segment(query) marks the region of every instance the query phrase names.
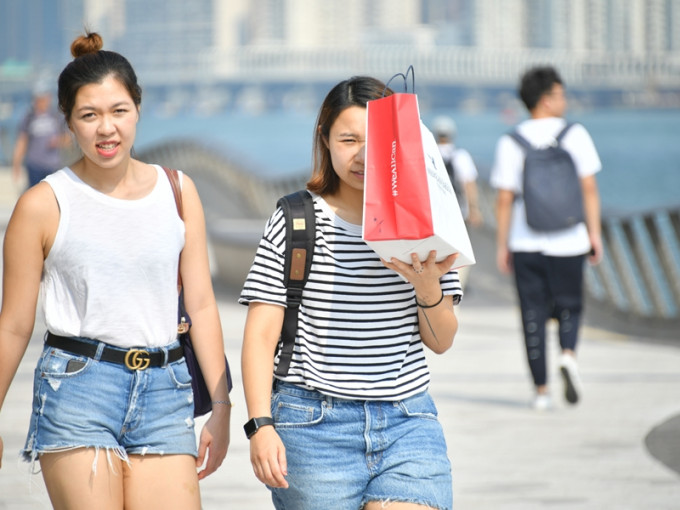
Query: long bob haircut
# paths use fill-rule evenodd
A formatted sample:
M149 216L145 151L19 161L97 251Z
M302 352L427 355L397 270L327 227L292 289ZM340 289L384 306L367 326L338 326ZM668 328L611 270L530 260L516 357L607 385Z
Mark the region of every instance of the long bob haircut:
M322 103L315 126L312 159L312 174L310 179L307 183L307 189L319 195L333 195L338 189L340 180L333 167L329 147L329 135L331 127L341 113L348 107L355 106L366 108L368 101L378 99L393 93L382 81L368 76L356 76L339 83L332 88Z

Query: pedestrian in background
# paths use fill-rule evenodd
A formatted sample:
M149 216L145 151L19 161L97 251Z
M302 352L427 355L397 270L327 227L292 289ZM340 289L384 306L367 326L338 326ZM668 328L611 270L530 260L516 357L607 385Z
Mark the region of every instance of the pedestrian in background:
M478 172L474 162L469 152L455 144L457 133L457 127L454 120L445 116L437 116L432 123L432 131L436 139L442 157L456 194L460 208L467 223L474 227L480 226L484 221L479 208L477 184Z
M12 163L12 177L15 183L19 183L21 179L22 165L25 165L28 176L28 187L32 187L53 172L60 168L62 161L62 149L69 146L71 142L70 134L63 120L52 107L52 89L44 82L38 82L34 88L31 108L20 123L14 147Z
M522 178L526 151L510 136L505 134L498 141L491 177L491 185L497 189L497 265L502 273L514 273L521 312L527 358L535 388L533 407L538 410L547 410L553 405L549 390L546 356L546 322L552 318L557 319L561 352L559 364L564 384L564 394L568 403L574 404L580 399L581 387L576 358L576 349L583 305L583 266L587 254L591 263L598 263L602 254L599 196L595 174L601 170L601 163L592 139L585 128L578 123L568 129L560 143L572 158L581 186L585 220L567 228L553 231L536 231L528 225L524 201ZM564 117L567 106L563 82L557 71L551 67L538 67L528 70L522 77L519 89L519 95L531 117L518 124L515 130L534 147L545 147L555 144L558 134L567 126Z
M102 50L102 40L95 32L77 38L70 47L74 58L59 75L58 105L83 155L77 162L46 177L20 196L6 231L4 246L3 300L0 315L0 406L32 335L39 293L48 332L34 377L33 410L23 457L32 464L38 460L50 499L55 509L91 508L104 509L200 509L199 479L217 470L226 455L229 439L230 408L220 320L210 277L203 210L192 179L180 174L184 222L179 217L171 184L162 167L131 158L141 103L141 89L130 63L118 53ZM204 425L197 449L191 380L178 339L178 269L182 278L186 308L193 321L192 340L214 404L212 414Z
M478 172L470 153L466 150L455 145L457 134L457 127L454 120L446 116L437 116L432 123L432 130L457 198L460 209L467 224L472 227L480 227L483 222L483 217L479 208L477 182ZM462 266L458 271L462 288L466 288L469 277L470 266Z
M243 380L250 422L246 423L254 472L271 490L276 509L315 510L363 510L419 508L451 509L452 483L444 436L433 401L428 392L430 377L424 350L429 349L440 355L451 347L458 325L453 307L463 295L454 269L455 254L438 263L434 251L422 262L414 253L411 265L395 259L384 261L362 240L363 202L367 102L384 96L385 84L371 77L357 77L338 83L326 96L318 116L314 139L313 174L306 187L313 197L316 221L315 243L309 278L303 290L292 359L287 375L272 375L280 360L277 350L287 301L283 280L286 228L282 208L278 208L269 220L239 300L248 306L242 355Z

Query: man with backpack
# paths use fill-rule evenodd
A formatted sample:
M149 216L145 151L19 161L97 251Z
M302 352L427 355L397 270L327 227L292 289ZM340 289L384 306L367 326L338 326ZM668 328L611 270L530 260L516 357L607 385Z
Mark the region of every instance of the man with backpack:
M519 95L529 112L530 118L518 124L513 132L501 137L498 142L491 177L491 185L497 189L497 264L500 271L506 273L514 272L520 307L528 362L535 387L535 394L532 405L536 410L547 410L553 406L548 387L545 338L547 320L557 318L561 351L559 368L563 379L565 400L571 405L579 401L581 388L575 354L583 302L583 265L587 255L590 263L598 263L602 255L599 196L595 174L601 170L601 163L593 142L586 129L580 124L569 125L563 118L567 106L562 79L553 67L536 67L526 71L521 80Z

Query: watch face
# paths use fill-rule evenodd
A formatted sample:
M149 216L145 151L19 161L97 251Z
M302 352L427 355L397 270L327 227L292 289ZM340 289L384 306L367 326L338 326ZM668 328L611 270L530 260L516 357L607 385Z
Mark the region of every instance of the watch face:
M274 425L273 419L269 417L261 417L259 418L254 418L248 421L244 426L244 430L248 439L261 427L268 425Z
M256 427L255 420L251 418L244 426L244 430L248 439L256 431Z

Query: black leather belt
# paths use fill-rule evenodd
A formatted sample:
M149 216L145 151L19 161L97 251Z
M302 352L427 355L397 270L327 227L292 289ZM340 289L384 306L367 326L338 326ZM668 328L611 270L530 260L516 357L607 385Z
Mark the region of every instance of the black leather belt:
M183 349L181 345L168 351L167 360L163 351L159 351L149 352L143 349L132 348L127 350L108 346L104 346L99 360L124 365L131 370L143 370L150 367L158 367L163 366L166 362L171 363L177 361L183 357ZM59 336L48 332L46 340L47 345L75 354L84 356L95 359L99 345L81 341L75 338Z

